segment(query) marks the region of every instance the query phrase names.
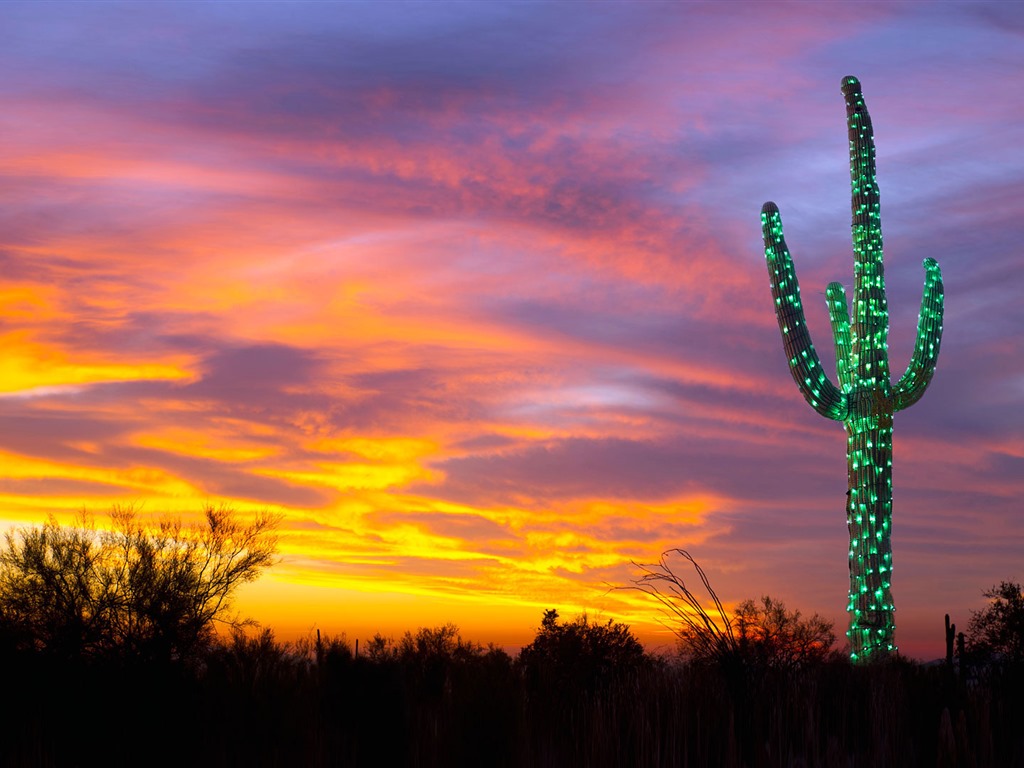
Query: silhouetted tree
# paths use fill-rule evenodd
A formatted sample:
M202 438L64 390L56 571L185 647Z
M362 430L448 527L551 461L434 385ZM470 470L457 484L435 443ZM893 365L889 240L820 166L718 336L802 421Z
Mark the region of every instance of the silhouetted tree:
M398 648L392 637L385 636L377 632L373 637L364 644L363 657L375 663L381 664L396 661L398 657Z
M585 613L568 622L559 623L557 609L546 610L541 625L533 641L521 649L518 659L519 664L531 681L585 687L614 677L624 672L638 669L649 661L641 644L631 632L628 625L610 619L605 623L592 623Z
M429 697L440 697L449 686L454 669L480 659L484 649L478 644L463 639L456 624L450 623L432 628L419 628L414 635L410 630L402 636L394 650L394 657L402 666L408 679L419 694Z
M732 618L738 650L742 658L754 664L766 667L791 668L804 664L823 661L828 657L835 642L834 624L815 614L809 618L802 618L800 611L788 611L783 602L764 595L759 603L748 599L737 606ZM687 649L681 636L680 643Z
M452 622L433 628L419 628L415 634L407 630L396 647L397 656L404 661L421 663L430 662L466 660L480 656L484 649L479 644L465 640L461 637L458 627Z
M203 525L186 526L176 520L164 520L152 529L142 525L131 508L114 508L111 529L97 531L93 519L84 513L74 525L62 526L52 516L46 524L8 533L0 550L0 629L9 647L36 650L63 657L116 656L157 660L189 659L208 645L218 621L235 627L247 623L229 617L230 599L240 584L253 580L273 562L277 541L274 531L280 518L263 513L244 525L229 508L207 506Z
M1024 662L1024 585L1010 581L1004 581L982 594L991 601L984 610L973 612L968 629L970 651L976 656L992 657L1012 662Z

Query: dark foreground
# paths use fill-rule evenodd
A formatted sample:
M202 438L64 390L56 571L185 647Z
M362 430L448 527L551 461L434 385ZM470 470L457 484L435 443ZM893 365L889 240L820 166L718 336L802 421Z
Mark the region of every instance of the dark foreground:
M177 765L186 766L704 766L908 767L913 766L1024 766L1024 675L1020 669L980 672L968 683L946 670L903 663L860 669L839 661L796 670L728 670L653 662L617 675L585 669L525 669L499 650L458 657L356 657L342 644L300 655L274 643L255 640L212 653L202 666L65 662L24 654L8 659L3 679L10 714L3 718L0 763L5 766Z

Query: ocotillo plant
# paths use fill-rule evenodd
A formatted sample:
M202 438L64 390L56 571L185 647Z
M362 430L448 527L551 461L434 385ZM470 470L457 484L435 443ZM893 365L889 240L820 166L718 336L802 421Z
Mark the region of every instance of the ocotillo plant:
M879 195L876 179L874 135L858 78L846 76L841 85L846 102L852 188L852 233L854 256L854 290L852 319L842 283L830 283L825 294L835 345L838 386L829 380L814 349L805 319L792 259L785 243L779 209L772 201L764 204L761 215L765 250L775 308L790 371L806 401L821 415L844 423L847 431L848 486L846 510L850 539L849 557L850 583L849 599L851 659L856 662L888 656L895 651L893 605L891 592L892 432L893 414L919 401L932 378L939 352L942 328L943 286L939 265L931 258L924 259L925 281L915 347L909 367L895 385L891 383L887 349L888 317L885 289Z

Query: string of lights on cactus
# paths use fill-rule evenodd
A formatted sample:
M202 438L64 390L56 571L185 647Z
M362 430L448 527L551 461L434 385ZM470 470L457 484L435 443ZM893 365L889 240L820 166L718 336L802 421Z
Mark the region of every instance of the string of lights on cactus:
M848 76L842 80L848 122L852 196L852 233L854 257L854 289L852 322L845 289L840 282L830 283L825 294L834 342L838 385L829 380L812 343L805 319L794 264L785 242L779 208L770 201L762 207L762 229L773 300L790 371L805 400L822 416L845 424L847 435L848 484L846 512L850 539L849 556L850 586L848 603L851 658L856 662L886 657L896 651L894 605L891 590L892 566L891 534L892 514L892 430L894 413L919 401L932 378L940 348L943 308L943 287L940 266L931 258L924 260L925 280L915 346L909 366L894 388L891 383L888 355L888 312L885 289L879 191L876 179L874 132L857 78Z

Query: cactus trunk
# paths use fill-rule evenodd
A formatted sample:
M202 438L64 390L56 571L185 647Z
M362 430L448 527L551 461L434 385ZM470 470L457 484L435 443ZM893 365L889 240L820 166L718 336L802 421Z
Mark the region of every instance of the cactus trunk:
M888 355L888 313L885 290L879 194L875 171L875 149L872 125L856 77L845 77L842 82L848 121L852 195L852 233L855 265L852 319L842 283L830 283L826 292L836 354L838 384L833 384L824 371L807 330L792 258L785 243L779 209L771 201L762 207L762 224L767 262L777 317L790 370L805 399L819 414L845 424L847 435L848 486L846 511L850 539L849 558L850 580L849 602L851 657L855 662L876 659L895 652L893 606L891 590L892 454L893 413L914 404L922 396L933 375L941 341L943 289L940 270L934 259L924 259L926 275L915 350L909 367L895 386L891 385Z
M846 420L848 477L847 520L850 538L849 561L850 581L848 611L850 616L849 636L852 652L859 658L895 651L893 614L894 608L891 592L892 555L890 538L892 511L892 412L891 399L868 397L851 398L850 411Z

